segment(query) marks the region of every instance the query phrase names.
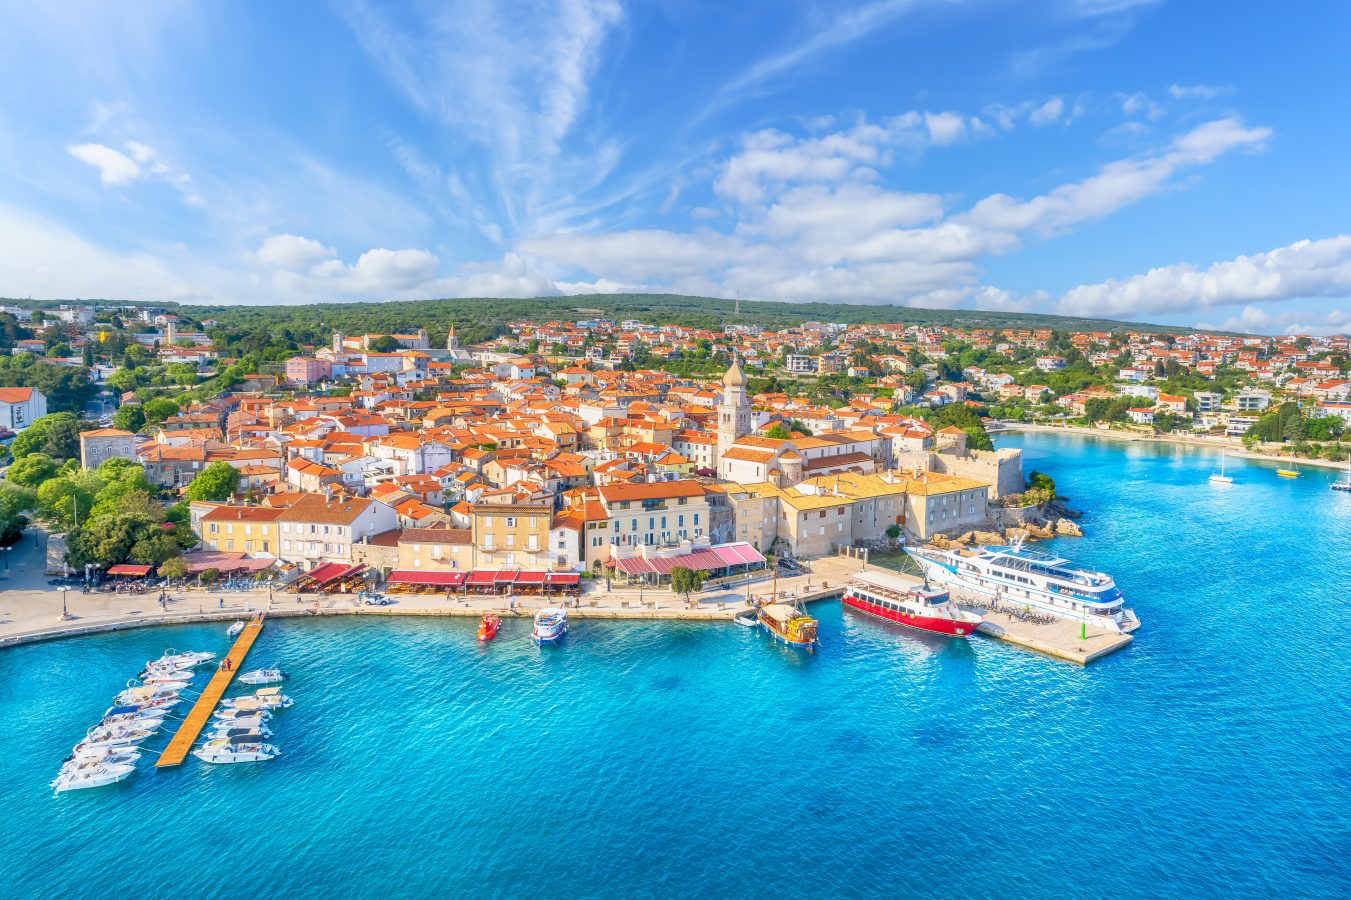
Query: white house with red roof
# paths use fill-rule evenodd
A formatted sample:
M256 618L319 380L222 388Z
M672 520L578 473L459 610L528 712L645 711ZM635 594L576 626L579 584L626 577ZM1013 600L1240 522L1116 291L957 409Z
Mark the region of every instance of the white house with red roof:
M37 388L27 387L0 387L0 426L15 432L21 431L38 418L47 414L47 405L45 396Z

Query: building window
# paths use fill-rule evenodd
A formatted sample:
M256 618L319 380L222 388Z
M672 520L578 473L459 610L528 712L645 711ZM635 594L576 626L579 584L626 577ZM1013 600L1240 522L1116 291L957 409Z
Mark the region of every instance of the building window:
M510 528L514 528L516 525L516 521L515 517L506 517L506 527Z

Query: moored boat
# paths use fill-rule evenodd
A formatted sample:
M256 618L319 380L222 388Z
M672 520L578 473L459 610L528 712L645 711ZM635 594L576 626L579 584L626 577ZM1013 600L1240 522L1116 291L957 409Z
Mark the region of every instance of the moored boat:
M1351 454L1348 454L1348 460L1347 467L1343 472L1340 478L1330 484L1330 488L1336 491L1351 492Z
M203 747L193 751L193 755L207 763L232 763L265 761L280 755L280 751L274 745L248 740L221 739L208 741Z
M568 619L566 609L548 607L540 610L536 613L532 630L532 638L539 644L556 642L568 631Z
M1133 611L1125 607L1123 595L1109 574L1073 567L1067 559L1026 548L1019 541L1011 545L952 550L906 547L906 551L920 567L927 581L950 590L959 597L968 596L985 601L991 600L1075 620L1084 619L1095 627L1109 631L1130 632L1139 627L1139 621Z
M134 765L128 764L95 763L76 766L63 770L50 785L58 792L104 786L118 782L130 776L135 769Z
M501 626L501 620L499 616L493 615L484 615L480 621L477 632L477 639L481 642L487 642L492 640L497 634Z
M213 718L220 722L234 723L238 727L249 727L249 723L254 724L269 721L273 714L268 710L243 710L231 708L217 709L213 714Z
M733 620L737 625L754 628L759 626L758 613L757 609L744 609L735 614Z
M154 666L166 666L174 668L194 668L214 659L217 654L210 652L186 652L180 653L170 647L160 658L147 664L147 668Z
M272 666L243 673L238 676L239 681L246 684L256 685L277 684L289 676L277 666Z
M225 709L231 709L243 711L259 711L289 708L293 701L288 697L280 693L280 687L260 688L255 694L221 700L221 706Z
M1233 478L1225 473L1225 455L1222 451L1220 462L1220 468L1218 472L1214 472L1209 476L1209 480L1214 483L1223 483L1227 484L1233 482Z
M1301 473L1296 469L1281 467L1276 470L1276 474L1281 477L1292 478L1297 478L1301 476Z
M208 740L232 740L250 737L260 742L272 736L272 731L265 725L260 724L253 728L235 727L226 726L213 729L205 735Z
M769 603L761 606L758 611L758 622L775 639L783 641L786 645L801 649L812 650L817 642L817 632L818 622L797 606L786 603Z
M227 637L234 637L240 634L243 630L246 624L243 620L238 620L228 627L226 633Z
M842 598L843 604L873 616L928 632L966 638L978 628L982 620L979 616L960 609L952 600L948 592L927 586L915 586L896 576L880 572L860 572L853 576Z

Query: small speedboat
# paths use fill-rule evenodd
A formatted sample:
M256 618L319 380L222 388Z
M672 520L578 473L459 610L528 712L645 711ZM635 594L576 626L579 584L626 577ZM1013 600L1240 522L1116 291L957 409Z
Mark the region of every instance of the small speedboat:
M260 724L253 728L237 727L218 727L207 733L207 740L232 740L250 737L256 742L260 742L272 736L271 730L265 725Z
M236 741L232 739L209 740L203 747L193 751L193 755L208 763L231 763L265 761L280 755L280 750L273 745L254 741Z
M250 727L270 720L272 715L269 710L240 710L232 708L219 709L213 714L213 718L220 722L230 723L236 727Z
M202 651L178 653L171 647L158 659L147 664L147 668L154 666L166 666L174 668L194 668L216 659L216 653Z
M754 628L759 625L758 612L755 608L739 611L734 617L734 622L738 625L745 627Z
M245 684L262 685L279 683L289 676L277 666L273 666L243 673L238 676L237 680Z
M121 764L129 764L134 765L140 758L140 751L136 748L129 748L111 747L99 745L86 745L75 750L66 760L63 766L63 771L72 764L81 765L89 763Z
M104 786L118 782L130 776L135 769L134 765L94 763L90 765L82 765L63 771L50 785L58 792Z
M166 683L129 688L116 695L115 702L119 704L132 704L157 699L177 699L178 692L189 686L186 682L168 682Z
M293 702L290 698L282 694L279 687L260 688L253 694L221 701L221 705L226 709L235 709L243 711L253 710L257 711L289 708Z
M141 681L148 685L176 683L185 684L190 682L195 675L191 670L183 669L157 668L155 669L148 669L140 675Z
M492 640L497 634L501 626L501 620L499 616L493 615L485 615L482 618L478 627L477 638L480 642L487 642Z
M567 633L568 627L567 614L566 610L559 608L543 608L536 613L531 637L539 644L556 642Z
M233 623L226 631L227 637L234 637L240 634L243 630L246 624L242 619Z
M112 716L106 716L98 723L98 727L117 727L138 728L148 730L156 730L161 727L164 721L164 715L155 715L145 716L137 714L120 714Z
M124 726L95 726L86 733L86 740L90 743L129 746L136 745L152 736L156 730L152 729Z

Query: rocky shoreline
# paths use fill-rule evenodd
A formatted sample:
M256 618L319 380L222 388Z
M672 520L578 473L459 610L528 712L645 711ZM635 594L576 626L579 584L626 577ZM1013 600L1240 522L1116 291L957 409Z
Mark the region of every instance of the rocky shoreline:
M991 529L973 529L955 537L934 534L928 542L933 546L944 549L966 546L1007 545L1019 540L1029 541L1044 540L1063 536L1082 537L1084 532L1076 520L1083 514L1064 505L1065 498L1058 498L1040 507L1017 508L1019 514L1015 523L1010 524L997 521L1002 516L996 515L996 521Z

